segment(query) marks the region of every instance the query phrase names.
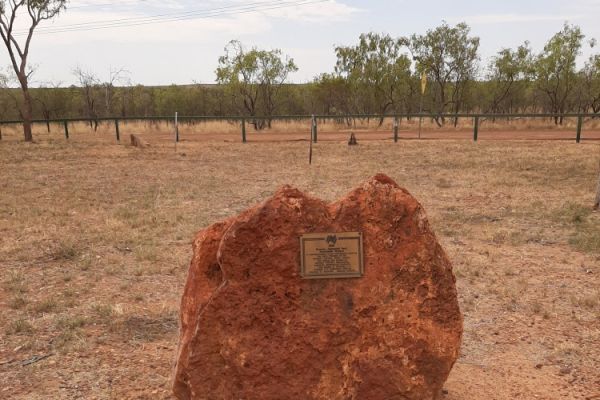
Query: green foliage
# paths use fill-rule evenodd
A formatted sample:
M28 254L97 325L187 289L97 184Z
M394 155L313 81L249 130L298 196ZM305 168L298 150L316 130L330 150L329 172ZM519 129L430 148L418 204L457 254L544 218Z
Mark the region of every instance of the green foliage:
M430 111L436 113L444 113L450 109L454 112L459 112L466 101L468 85L476 76L480 38L470 36L470 27L464 23L460 23L453 27L444 22L441 26L427 31L425 35L414 34L409 38L405 38L404 42L409 48L416 63L416 69L418 73L425 72L432 82Z
M342 78L350 87L352 96L363 104L373 104L375 109L368 108L362 110L359 104L355 104L353 108L359 112L371 113L374 111L383 115L389 111L400 112L408 110L408 98L411 74L411 62L407 55L402 52L402 41L387 35L380 35L372 32L360 35L358 46L336 47L337 64L335 68L338 78ZM341 83L324 74L324 84L331 83Z
M277 105L278 93L290 74L299 69L290 57L283 57L281 50L261 50L254 48L246 52L241 42L233 40L226 46L224 55L219 58L219 66L216 71L217 82L225 86L228 94L234 99L234 103L243 105L240 111L250 116L261 114L268 117L274 114Z
M320 113L331 115L352 113L353 108L356 104L356 99L353 99L351 88L346 79L341 76L335 74L323 73L316 78L310 85L311 92L310 96L315 105L311 108L314 112L315 108Z
M580 102L579 103L579 109L583 111L596 113L600 112L600 54L595 54L590 56L582 70L579 74L579 84L578 89Z
M38 18L45 20L54 18L57 15L62 11L66 9L66 4L69 0L29 0L26 1L28 9L29 9L35 12L41 17Z
M576 75L576 58L580 53L583 43L584 36L578 26L565 24L562 30L554 35L546 44L543 51L538 57L535 63L536 83L538 90L545 94L548 101L551 112L559 113L563 113L567 111L569 96L575 87ZM555 121L559 122L558 117Z
M527 87L530 83L534 76L534 58L528 42L526 42L515 50L507 48L500 50L497 55L493 57L488 68L488 72L487 79L490 83L489 88L489 103L485 107L488 111L496 113L510 113L516 108L518 109L527 106L519 101L524 98Z

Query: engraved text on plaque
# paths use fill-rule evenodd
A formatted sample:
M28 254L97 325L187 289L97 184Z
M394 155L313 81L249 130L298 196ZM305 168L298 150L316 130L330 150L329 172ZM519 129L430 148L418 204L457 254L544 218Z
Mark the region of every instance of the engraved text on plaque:
M301 274L304 279L348 278L353 278L362 277L364 272L363 257L363 249L362 234L357 232L351 232L347 233L315 233L302 235L300 239L301 251Z

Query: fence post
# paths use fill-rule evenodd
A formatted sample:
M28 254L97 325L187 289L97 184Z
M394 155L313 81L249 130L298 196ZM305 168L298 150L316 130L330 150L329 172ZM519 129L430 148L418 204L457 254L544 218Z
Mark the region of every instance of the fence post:
M477 115L474 119L474 141L477 142L478 140L479 122L479 118Z
M398 142L398 138L399 122L397 115L394 120L393 126L394 132L394 142L396 143Z
M119 120L117 119L115 119L115 125L116 135L116 139L119 143L120 141L120 135L119 124Z
M243 143L247 143L246 132L246 122L245 118L242 118L241 126L242 132L242 141Z
M175 115L175 140L177 144L179 142L179 138L178 121L178 112L176 112Z
M576 141L576 143L580 143L581 141L581 137L583 122L583 118L580 114L580 116L578 116L577 130Z
M315 116L313 114L312 119L312 130L313 142L316 143L317 143L318 137L318 133L317 120Z
M310 133L311 135L309 141L309 165L312 165L313 147L314 127L311 122L311 129Z
M65 119L63 122L64 122L64 129L65 137L68 141L69 137L68 123Z

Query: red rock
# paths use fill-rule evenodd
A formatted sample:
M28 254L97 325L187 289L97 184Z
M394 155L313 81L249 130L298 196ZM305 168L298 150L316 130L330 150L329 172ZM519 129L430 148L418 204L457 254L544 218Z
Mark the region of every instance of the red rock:
M437 398L459 353L462 324L451 263L431 230L423 209L411 195L386 176L377 175L336 203L328 204L287 186L280 189L272 198L234 218L214 225L199 233L194 243L194 253L182 301L180 341L174 373L174 392L179 399L275 400L290 399L424 400ZM363 232L366 275L356 279L303 280L300 276L299 235L313 232Z

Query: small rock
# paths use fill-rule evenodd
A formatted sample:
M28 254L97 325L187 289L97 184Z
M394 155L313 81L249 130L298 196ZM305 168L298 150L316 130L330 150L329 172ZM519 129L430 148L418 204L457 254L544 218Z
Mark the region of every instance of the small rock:
M567 365L565 365L561 367L559 371L559 375L563 376L566 375L570 374L572 371L572 367Z

